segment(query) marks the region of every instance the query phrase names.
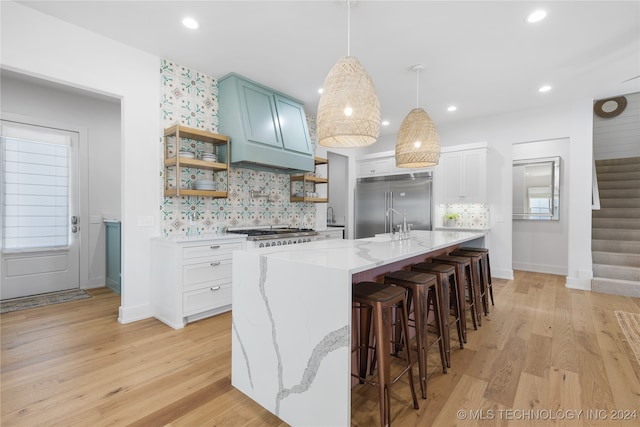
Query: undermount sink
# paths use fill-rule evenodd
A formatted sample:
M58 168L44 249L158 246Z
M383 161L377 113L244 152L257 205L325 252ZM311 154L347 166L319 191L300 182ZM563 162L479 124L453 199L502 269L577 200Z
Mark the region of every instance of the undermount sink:
M358 239L362 241L373 242L390 242L394 239L392 239L392 234L386 233L384 234L378 234L373 237Z

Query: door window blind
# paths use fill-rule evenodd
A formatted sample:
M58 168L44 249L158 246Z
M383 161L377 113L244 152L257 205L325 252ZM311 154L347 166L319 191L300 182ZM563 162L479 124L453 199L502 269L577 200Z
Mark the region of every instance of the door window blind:
M51 132L2 125L3 205L3 250L20 250L54 248L68 248L70 236L69 230L69 212L70 161L71 140L69 136Z

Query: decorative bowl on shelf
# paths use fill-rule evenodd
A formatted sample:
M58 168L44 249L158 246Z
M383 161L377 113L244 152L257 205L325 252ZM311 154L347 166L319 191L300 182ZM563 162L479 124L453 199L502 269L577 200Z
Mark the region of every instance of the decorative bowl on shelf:
M215 191L216 189L216 182L212 180L195 180L192 184L192 189L196 190L200 190Z

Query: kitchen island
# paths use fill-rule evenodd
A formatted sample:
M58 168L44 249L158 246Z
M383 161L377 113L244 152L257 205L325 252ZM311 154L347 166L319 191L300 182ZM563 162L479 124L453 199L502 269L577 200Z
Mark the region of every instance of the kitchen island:
M351 321L352 317L351 284L364 280L379 280L384 274L453 250L463 243L467 246L484 247L484 232L413 231L410 240L390 241L388 236L354 240L324 240L297 245L235 251L233 255L232 385L287 423L294 426L346 426L350 425L351 357Z

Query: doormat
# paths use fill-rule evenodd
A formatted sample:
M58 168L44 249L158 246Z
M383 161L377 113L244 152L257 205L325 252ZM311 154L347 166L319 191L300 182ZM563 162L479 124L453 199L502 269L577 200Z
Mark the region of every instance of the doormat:
M71 289L73 290L68 290L32 296L16 298L0 301L0 314L39 307L84 299L91 298L91 295L85 291L80 289Z
M626 337L627 341L635 356L640 365L640 314L631 313L620 311L615 311L616 316L621 329Z

